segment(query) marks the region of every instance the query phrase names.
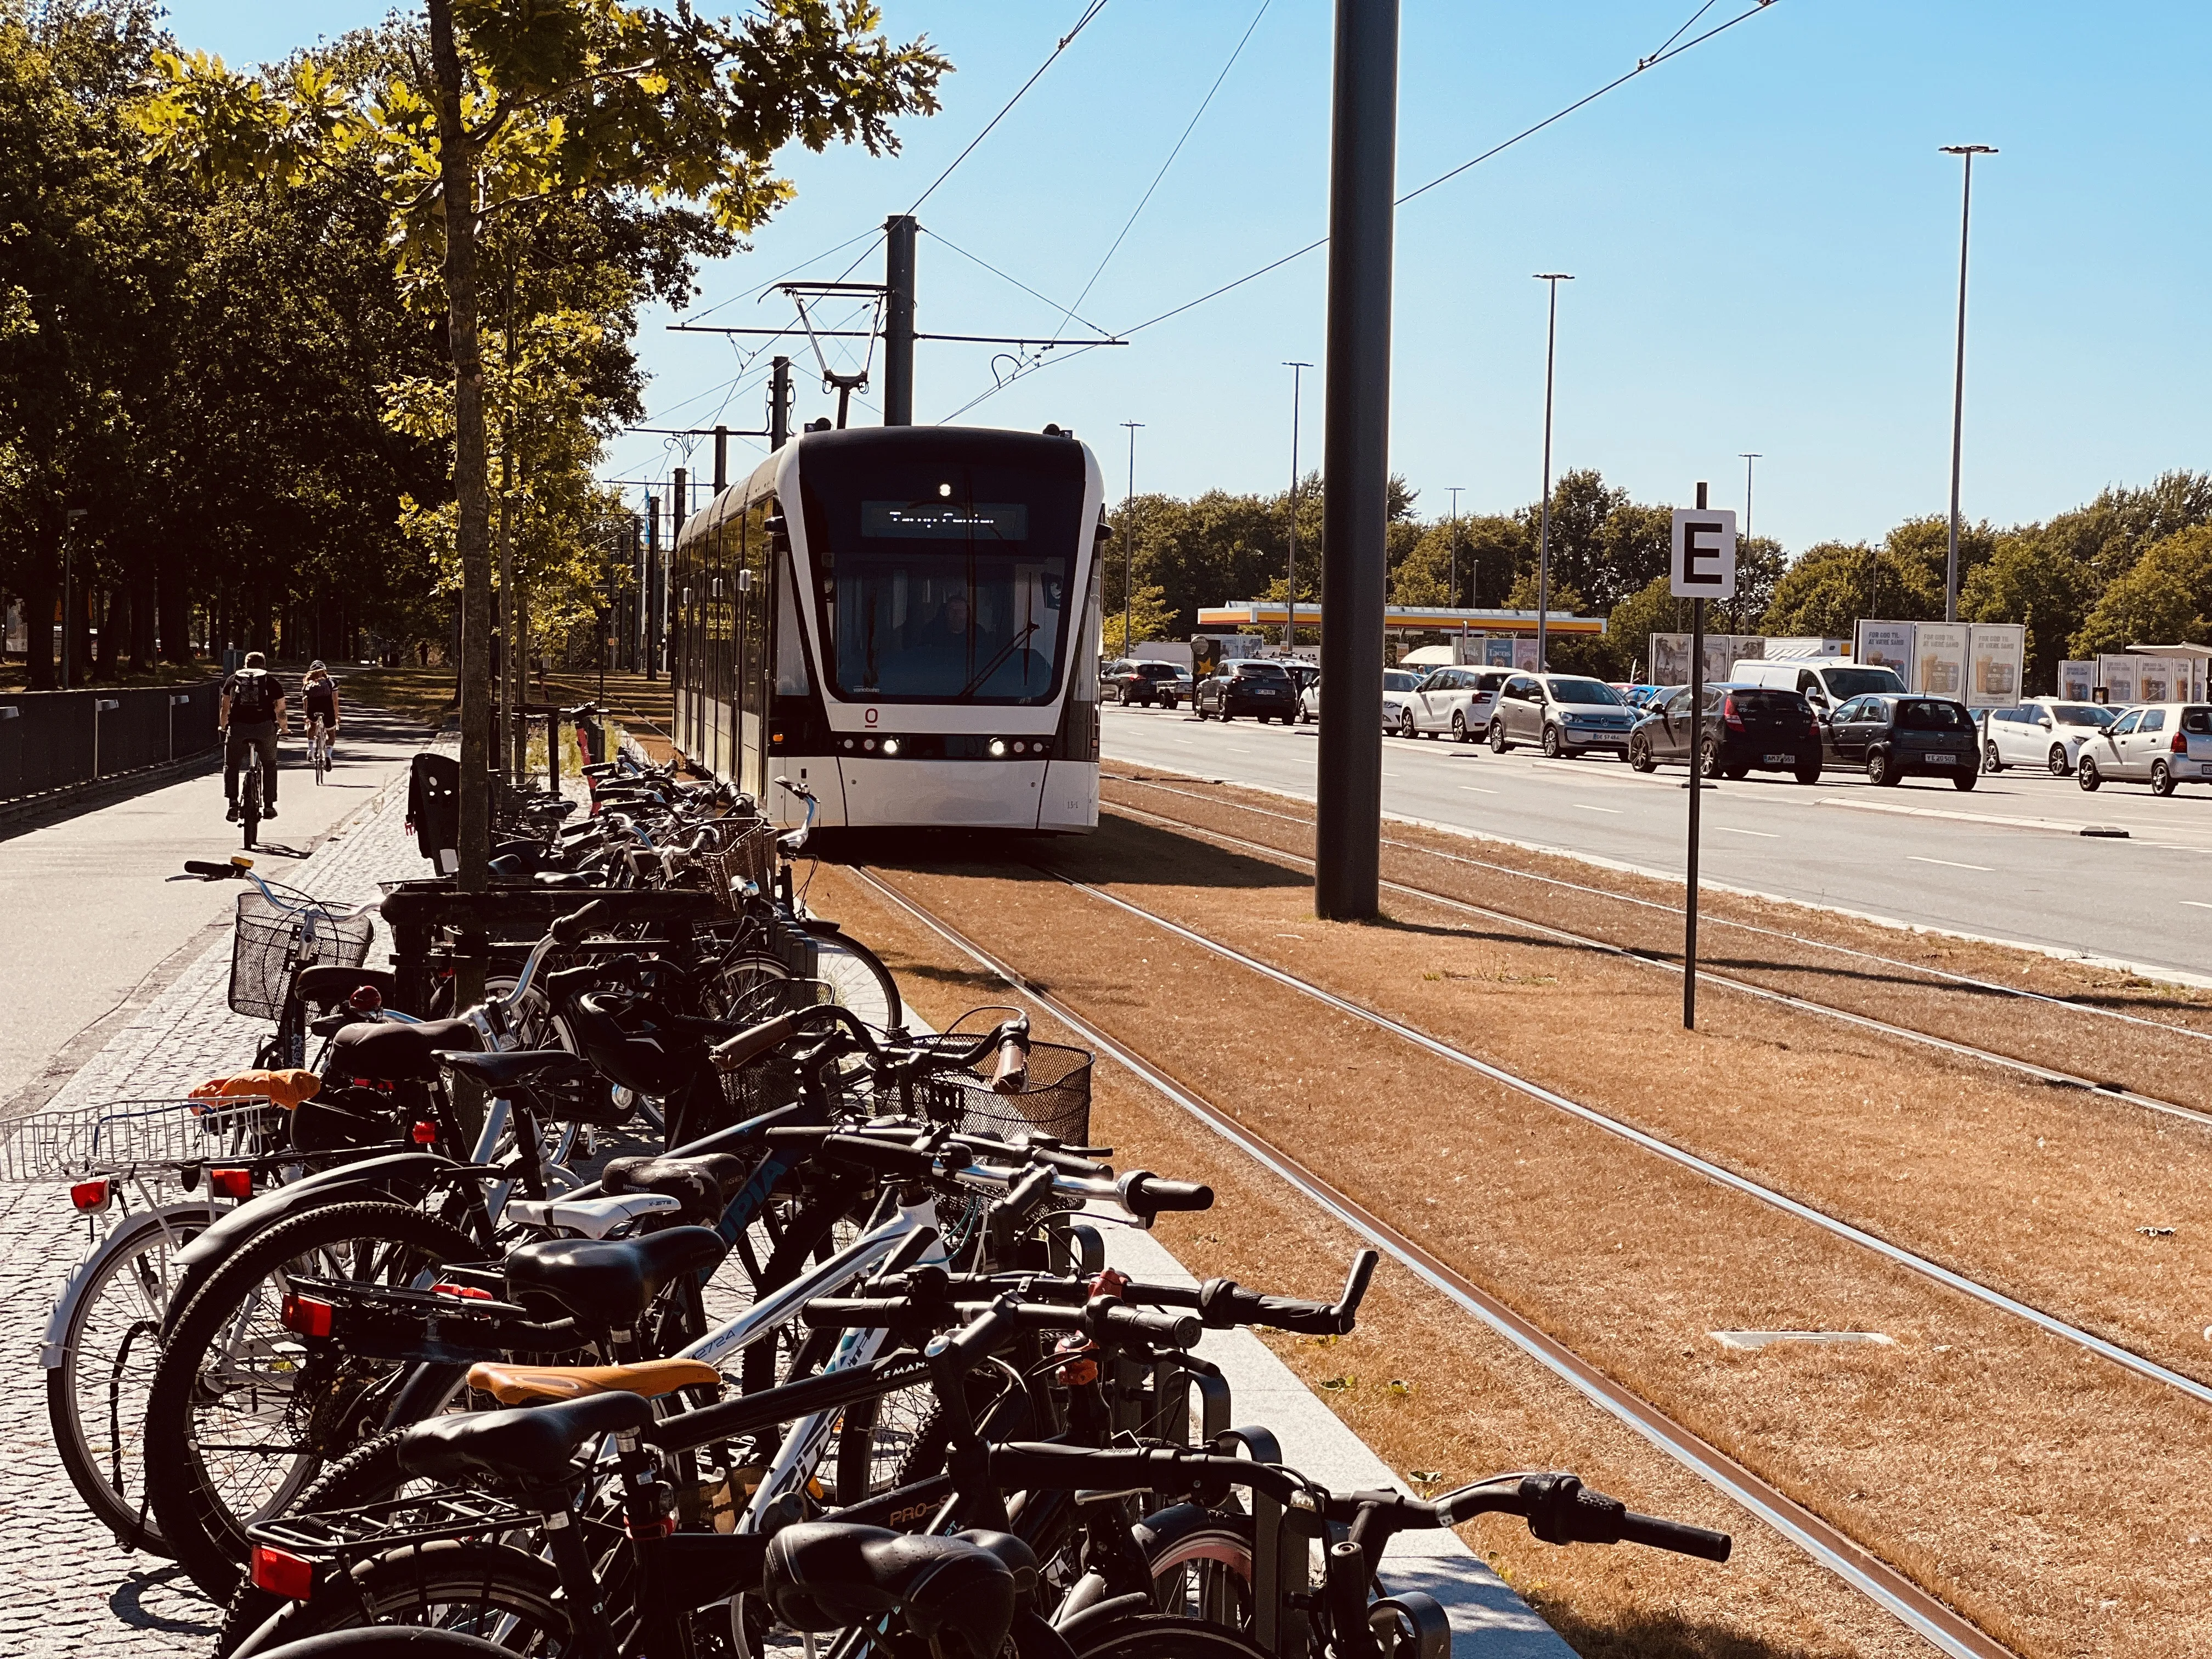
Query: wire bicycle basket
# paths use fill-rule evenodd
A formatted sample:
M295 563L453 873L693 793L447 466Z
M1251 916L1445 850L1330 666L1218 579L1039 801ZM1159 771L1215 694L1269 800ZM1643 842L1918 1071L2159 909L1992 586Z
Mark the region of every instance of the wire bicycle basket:
M287 1145L288 1115L264 1097L204 1101L168 1099L122 1101L37 1114L0 1126L0 1182L60 1184L160 1166L175 1166L258 1158Z
M1027 1135L1078 1147L1088 1144L1093 1055L1085 1049L1048 1042L1034 1042L1030 1046L1027 1086L1009 1094L996 1091L982 1072L967 1068L922 1079L916 1092L931 1116L963 1130L1013 1142Z
M280 1020L298 969L319 965L359 967L366 959L373 939L374 923L368 915L348 915L305 898L296 907L274 902L257 890L238 896L228 1002L231 1011L251 1018Z

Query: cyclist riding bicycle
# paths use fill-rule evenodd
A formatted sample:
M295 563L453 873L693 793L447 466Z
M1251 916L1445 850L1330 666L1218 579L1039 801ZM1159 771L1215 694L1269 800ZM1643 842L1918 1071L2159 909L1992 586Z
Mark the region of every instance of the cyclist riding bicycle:
M334 737L339 727L337 689L321 659L311 662L302 685L303 721L312 740L318 720L327 729L324 743L326 757L331 753L329 739Z
M276 818L279 735L288 728L286 698L282 682L267 671L264 653L248 652L242 667L226 678L221 691L219 720L226 732L223 779L229 821L239 820L238 789L240 763L252 749L262 775L262 817Z

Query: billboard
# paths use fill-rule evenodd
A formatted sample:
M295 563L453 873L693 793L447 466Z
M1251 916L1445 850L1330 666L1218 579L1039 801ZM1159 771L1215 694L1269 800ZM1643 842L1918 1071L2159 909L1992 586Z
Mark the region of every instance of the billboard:
M1513 637L1511 667L1525 672L1537 672L1539 665L1537 640L1534 635Z
M1907 677L1910 689L1923 695L1965 700L1968 687L1968 628L1961 623L1923 623L1912 625L1912 662L1915 674Z
M2185 665L2161 657L2145 656L2136 659L2136 701L2147 704L2185 701L2188 679ZM2184 689L2178 692L2175 688L2178 678Z
M2137 665L2149 659L2130 655L2100 655L2097 659L2100 683L2106 689L2108 703L2117 708L2139 702L2136 678Z
M1664 685L1686 684L1691 678L1689 659L1692 635L1686 633L1655 633L1649 638L1649 665L1651 684Z
M2063 701L2086 702L2093 702L2098 681L2097 665L2094 660L2062 660L2058 665L2057 696Z
M1857 624L1854 660L1863 665L1890 667L1904 679L1909 689L1917 689L1914 679L1914 624L1908 622L1889 622L1862 619Z
M1492 635L1482 641L1484 665L1500 668L1512 668L1515 665L1514 636Z
M2008 623L1975 623L1968 627L1968 675L1966 701L1971 708L2006 707L2018 702L2024 693L2025 626Z

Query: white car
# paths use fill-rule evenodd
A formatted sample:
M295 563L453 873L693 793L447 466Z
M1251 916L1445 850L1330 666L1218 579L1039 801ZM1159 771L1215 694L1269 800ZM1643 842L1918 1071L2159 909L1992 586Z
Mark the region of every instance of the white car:
M2082 745L2118 720L2124 708L2040 697L2019 706L1987 710L1983 720L1984 770L1996 774L2010 765L2046 769L2053 776L2064 776L2075 771Z
M1448 732L1459 742L1474 743L1486 733L1496 706L1496 696L1512 674L1509 670L1447 665L1433 671L1402 705L1398 734L1409 738L1417 733L1436 736Z
M2212 704L2144 704L2127 708L2108 729L2094 733L2078 754L2076 781L2084 791L2095 791L2105 781L2148 781L2154 795L2167 796L2182 782L2212 784Z
M1407 725L1409 709L1425 679L1424 675L1400 669L1388 669L1384 672L1382 723L1384 730L1410 736L1410 730Z

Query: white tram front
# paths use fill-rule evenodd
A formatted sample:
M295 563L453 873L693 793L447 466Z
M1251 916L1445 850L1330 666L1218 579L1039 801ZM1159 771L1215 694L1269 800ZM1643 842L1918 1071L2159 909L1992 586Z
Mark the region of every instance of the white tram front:
M819 801L818 825L1091 831L1097 823L1100 468L1088 447L1067 434L910 426L817 432L797 436L681 527L670 583L671 667L678 746L694 761L754 795L780 821L797 823L804 806L774 784L779 776L806 782Z

